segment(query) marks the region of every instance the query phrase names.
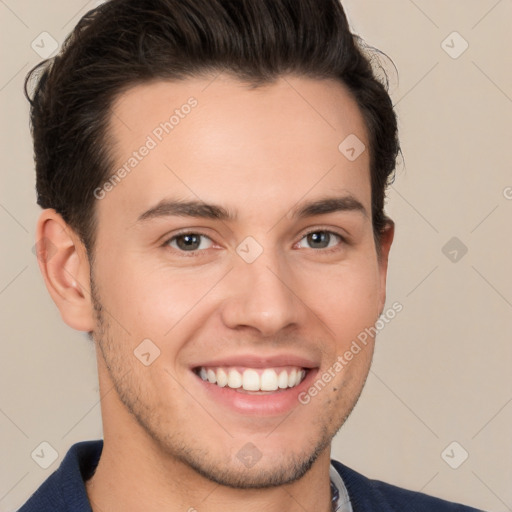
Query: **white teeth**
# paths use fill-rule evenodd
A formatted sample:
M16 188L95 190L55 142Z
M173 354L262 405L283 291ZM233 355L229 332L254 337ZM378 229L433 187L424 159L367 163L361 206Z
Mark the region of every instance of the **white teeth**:
M278 387L282 389L286 389L288 386L288 375L286 371L282 371L279 375L278 380Z
M228 375L228 380L227 384L229 387L234 389L242 387L242 377L238 371L234 369L230 369Z
M278 379L277 375L275 371L270 369L265 369L261 376L261 384L260 386L262 391L272 391L278 389Z
M218 369L216 374L217 378L217 384L221 387L225 387L228 383L228 376L225 371L221 368L219 369Z
M207 378L210 383L216 383L217 380L216 375L216 374L212 369L208 369L207 372Z
M279 371L272 368L267 368L262 371L250 368L245 369L241 374L236 368L207 368L201 367L199 371L199 376L204 380L222 387L228 386L230 388L235 389L242 388L247 391L274 391L280 389L285 389L297 386L305 378L306 370L299 368L290 368Z
M256 391L260 390L260 378L256 370L248 369L244 371L242 378L242 385L243 389L250 391Z

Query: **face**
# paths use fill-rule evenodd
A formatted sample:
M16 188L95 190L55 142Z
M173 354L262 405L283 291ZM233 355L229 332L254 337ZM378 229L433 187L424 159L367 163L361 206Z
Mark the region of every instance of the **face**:
M337 146L354 134L368 148L365 126L355 102L339 83L292 77L255 89L222 74L216 79L191 79L177 83L159 82L132 87L115 101L110 129L117 166L117 177L96 192L97 235L92 273L97 325L94 336L100 350L100 380L105 389L114 388L110 405L103 411L105 435L119 428L135 437L149 439L160 457L176 460L220 484L241 488L279 485L300 478L320 456L328 454L331 440L356 403L369 370L373 348L373 339L347 363L335 365L362 331L376 322L384 303L386 265L377 259L371 219L371 196L368 149L350 160Z

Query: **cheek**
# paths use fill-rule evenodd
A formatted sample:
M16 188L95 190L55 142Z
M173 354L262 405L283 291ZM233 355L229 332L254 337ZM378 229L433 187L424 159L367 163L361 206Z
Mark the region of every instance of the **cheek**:
M122 264L112 265L103 269L101 279L101 299L106 309L135 337L144 337L160 339L176 325L189 315L193 316L201 301L215 285L223 274L217 270L170 269L156 265L149 266L134 260Z
M373 325L378 318L379 312L380 283L377 266L369 261L368 265L339 267L334 267L321 274L316 275L314 280L306 280L302 282L301 293L309 307L316 313L335 335L339 341L350 341L366 328Z

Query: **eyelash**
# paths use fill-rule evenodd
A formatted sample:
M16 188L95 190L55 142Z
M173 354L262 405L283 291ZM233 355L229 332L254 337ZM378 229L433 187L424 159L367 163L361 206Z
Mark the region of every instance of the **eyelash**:
M195 257L202 256L205 250L184 251L170 247L171 242L181 236L188 235L198 235L207 238L213 242L212 238L198 229L193 231L189 230L187 231L183 231L175 234L164 242L163 247L179 253L187 257ZM304 233L299 240L299 242L309 235L315 233L323 232L337 237L340 239L340 243L333 247L322 249L312 249L313 251L320 252L324 254L328 254L340 250L339 245L342 244L348 244L347 239L342 235L332 230L321 228L316 228Z

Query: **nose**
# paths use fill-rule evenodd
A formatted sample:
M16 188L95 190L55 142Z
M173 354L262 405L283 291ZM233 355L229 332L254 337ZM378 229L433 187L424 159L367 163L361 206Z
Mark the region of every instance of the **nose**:
M307 308L295 289L292 274L284 262L275 257L263 255L253 262L248 263L240 259L235 263L235 267L229 275L229 281L225 282L227 300L223 301L221 316L224 324L229 328L239 330L246 328L258 331L259 335L266 337L273 336L285 329L289 330L298 327L300 321L305 320L307 313Z

